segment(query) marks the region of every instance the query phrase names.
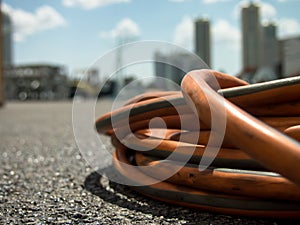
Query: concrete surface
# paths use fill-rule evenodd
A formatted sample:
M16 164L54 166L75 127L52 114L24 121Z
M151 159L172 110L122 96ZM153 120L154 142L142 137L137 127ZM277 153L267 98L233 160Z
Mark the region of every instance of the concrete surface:
M73 134L71 120L71 112L72 102L42 103L33 102L25 103L7 103L5 107L0 110L0 224L128 224L282 224L297 224L297 221L288 221L257 219L214 214L165 204L146 198L124 186L110 182L91 169L84 161L76 145ZM98 109L99 116L106 111L111 103L107 102Z

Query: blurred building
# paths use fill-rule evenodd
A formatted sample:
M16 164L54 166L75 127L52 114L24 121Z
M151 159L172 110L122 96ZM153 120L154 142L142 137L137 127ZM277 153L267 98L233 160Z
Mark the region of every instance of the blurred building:
M1 10L1 18L0 23L1 23L0 27L1 33L1 45L0 49L1 55L1 59L0 86L0 107L5 101L5 86L3 70L5 68L11 67L13 63L12 50L12 38L13 28L11 20L9 16Z
M177 68L181 65L181 61L179 65L178 63L179 57L177 54L169 54L169 55L158 52L156 52L155 55L155 72L156 76L162 77L166 79L171 80L178 84L180 84L181 81L184 75L184 73L181 69Z
M162 77L166 79L166 80L170 80L174 82L179 85L180 85L183 78L186 73L192 70L199 69L203 69L203 65L199 65L199 58L195 55L180 52L176 52L168 54L164 54L160 52L156 52L154 57L155 59L155 65L154 63L155 68L154 68L156 76ZM161 88L165 88L165 84L161 83L160 82Z
M87 70L86 73L87 78L87 82L93 85L99 85L100 83L100 74L98 69L94 68L91 68Z
M67 77L65 68L61 66L47 65L40 64L38 65L28 65L14 66L9 68L5 68L4 74L5 82L5 91L7 99L31 100L55 100L68 98L69 94L69 82Z
M88 98L97 96L99 97L107 95L113 95L116 90L116 82L111 80L106 81L104 78L101 82L101 78L100 69L98 68L91 67L87 68L82 68L74 70L72 73L73 80L70 89L70 98L79 97Z
M4 91L4 85L3 68L3 54L1 54L0 57L0 107L2 107L3 106L5 102ZM3 35L0 35L0 52L4 51L3 50ZM0 30L2 30L3 24L3 19L1 15L0 20ZM2 11L1 8L1 2L0 5L0 11Z
M251 77L252 78L248 81L251 83L256 83L268 81L273 80L280 78L280 73L281 73L280 69L279 48L279 42L277 38L277 28L276 24L272 23L269 23L262 26L261 41L261 61L260 65L255 72Z
M277 79L282 77L282 58L284 58L280 56L280 45L277 36L277 27L275 23L268 23L261 26L260 19L260 6L252 2L241 9L242 21L242 32L243 68L241 72L238 77L250 83L256 83L268 81Z
M257 69L261 64L261 30L260 19L259 6L252 2L247 6L242 8L242 38L243 60L243 71L252 71Z
M211 58L210 29L210 24L209 20L200 18L195 21L195 52L210 68L211 66Z
M13 43L12 39L13 31L13 26L10 18L9 15L6 14L2 12L2 26L3 44L3 65L4 67L8 67L12 66L13 62Z
M265 24L262 28L262 66L274 67L274 68L278 66L279 62L279 42L277 38L277 25L273 23L267 23L269 24Z
M297 37L280 40L280 53L281 69L281 73L283 77L288 77L293 76L300 75L300 36Z

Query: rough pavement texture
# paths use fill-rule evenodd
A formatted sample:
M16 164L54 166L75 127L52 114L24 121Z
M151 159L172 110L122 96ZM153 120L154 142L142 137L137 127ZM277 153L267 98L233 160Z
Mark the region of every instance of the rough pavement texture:
M0 109L0 224L97 224L270 224L293 223L297 225L297 221L287 221L256 219L213 214L165 204L146 198L124 186L110 182L91 169L82 158L74 140L71 121L72 102L60 102L56 103L8 103L4 108Z

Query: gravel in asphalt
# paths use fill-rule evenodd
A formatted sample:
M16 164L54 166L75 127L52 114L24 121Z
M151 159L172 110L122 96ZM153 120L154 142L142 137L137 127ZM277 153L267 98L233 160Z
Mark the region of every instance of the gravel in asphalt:
M83 158L76 144L72 128L72 102L52 102L48 103L30 102L14 102L6 104L0 111L0 224L166 224L284 224L300 224L295 221L249 218L208 213L158 202L143 196L133 191L128 187L111 182L92 169ZM107 100L97 108L97 115L105 113L111 104ZM109 141L106 142L107 147L111 148Z

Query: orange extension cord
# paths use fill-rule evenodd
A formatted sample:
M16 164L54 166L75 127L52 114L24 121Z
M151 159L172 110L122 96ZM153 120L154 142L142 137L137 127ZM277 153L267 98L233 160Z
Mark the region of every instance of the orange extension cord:
M111 136L112 143L116 149L113 159L114 166L123 178L137 191L152 198L174 204L215 212L250 216L288 218L300 218L300 77L291 78L251 85L235 77L212 70L199 70L189 72L184 78L181 85L183 92L156 92L143 94L128 101L122 108L104 115L96 121L96 128L99 133ZM155 118L159 118L163 123L153 123L149 129L149 123Z

